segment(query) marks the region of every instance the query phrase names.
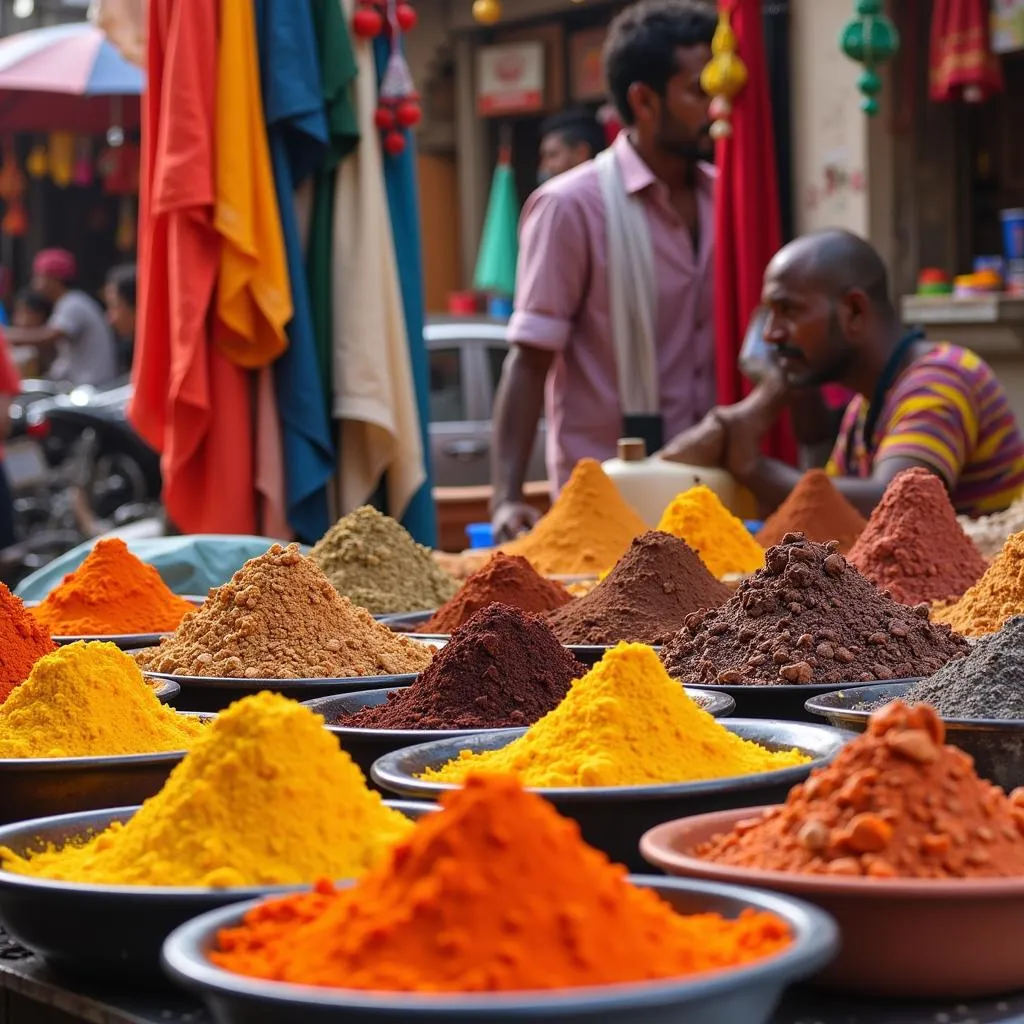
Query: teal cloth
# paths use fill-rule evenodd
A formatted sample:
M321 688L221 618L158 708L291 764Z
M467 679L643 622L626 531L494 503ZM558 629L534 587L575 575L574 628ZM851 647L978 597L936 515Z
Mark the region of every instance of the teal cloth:
M486 217L479 248L473 286L479 291L496 293L507 296L514 295L518 249L518 222L520 210L513 168L506 163L500 161L494 172Z
M216 535L190 535L175 537L126 540L129 550L142 561L155 567L170 589L180 595L205 596L209 589L225 584L245 562L264 553L278 541L265 537ZM66 574L78 568L96 542L90 541L73 549L24 579L16 589L17 595L27 601L44 599Z

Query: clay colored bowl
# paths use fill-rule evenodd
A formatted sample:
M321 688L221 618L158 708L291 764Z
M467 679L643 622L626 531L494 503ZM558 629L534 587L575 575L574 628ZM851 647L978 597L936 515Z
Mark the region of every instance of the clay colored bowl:
M556 1021L577 1024L666 1024L684 1020L699 1024L766 1024L787 985L815 971L833 955L838 941L835 926L828 916L801 901L714 884L642 876L631 879L635 884L655 890L680 913L717 912L732 919L748 908L770 911L786 921L794 938L789 947L774 956L735 968L662 981L573 989L511 993L424 994L358 991L264 981L235 974L212 964L207 956L220 929L236 926L254 903L232 906L208 913L176 930L164 944L163 965L173 980L202 998L219 1024L325 1024L340 1021L407 1024L411 1021L462 1022L500 1021L509 1024Z
M665 823L650 830L639 842L644 858L672 875L756 887L811 901L834 917L841 929L840 955L813 981L865 995L924 998L972 998L1024 988L1024 959L1017 941L1024 914L1024 878L944 881L920 880L871 880L753 870L718 864L693 856L693 851L702 843L730 829L739 820L755 817L767 807L715 812Z

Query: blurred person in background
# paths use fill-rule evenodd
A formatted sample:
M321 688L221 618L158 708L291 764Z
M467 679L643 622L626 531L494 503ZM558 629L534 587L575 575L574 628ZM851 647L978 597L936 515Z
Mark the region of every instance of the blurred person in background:
M109 270L104 291L104 300L107 312L107 320L116 335L119 373L128 373L131 367L136 325L136 267L131 264L123 264Z
M6 328L0 328L0 549L9 547L15 543L13 497L4 465L4 453L3 443L7 438L10 427L10 410L12 399L20 393L21 387L20 376L4 336Z
M14 327L29 329L44 327L51 317L53 310L53 303L39 293L28 287L20 290L15 297L13 308L11 323Z
M595 117L584 109L575 109L562 112L549 118L542 123L540 133L538 184L541 184L582 164L593 158L605 148L605 132Z
M49 379L79 386L85 385L102 386L111 382L117 375L117 359L113 334L98 303L86 293L75 286L78 273L77 263L73 254L64 249L47 249L39 252L33 262L32 288L53 303L53 313L45 325L31 328L11 327L7 330L8 342L15 346L25 345L57 353L47 373Z

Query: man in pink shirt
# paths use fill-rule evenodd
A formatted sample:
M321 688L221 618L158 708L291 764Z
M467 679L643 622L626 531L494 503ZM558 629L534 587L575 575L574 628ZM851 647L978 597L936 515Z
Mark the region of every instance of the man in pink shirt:
M715 402L712 296L714 168L703 162L713 158L707 98L700 84L700 73L711 58L710 44L716 25L713 9L694 0L643 0L622 12L610 26L604 54L606 79L625 128L611 148L628 200L639 200L649 236L654 300L650 314L657 409L649 435L651 449L700 420ZM515 308L508 331L511 347L495 400L492 518L497 541L505 540L532 526L538 514L523 501L522 488L543 405L546 412L549 478L555 491L563 485L580 457L613 458L618 438L633 425L620 400L609 268L609 210L598 161L588 162L550 181L529 198L522 214Z

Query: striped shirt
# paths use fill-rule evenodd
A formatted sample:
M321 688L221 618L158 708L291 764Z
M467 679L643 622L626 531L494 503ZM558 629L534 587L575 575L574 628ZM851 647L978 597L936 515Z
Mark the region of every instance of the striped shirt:
M869 478L878 462L891 458L910 458L927 465L945 480L956 512L976 516L1004 509L1024 490L1024 441L1005 391L990 367L972 351L941 343L911 364L897 379L886 396L870 445L864 441L864 424L869 402L858 394L848 404L827 470L831 475Z

